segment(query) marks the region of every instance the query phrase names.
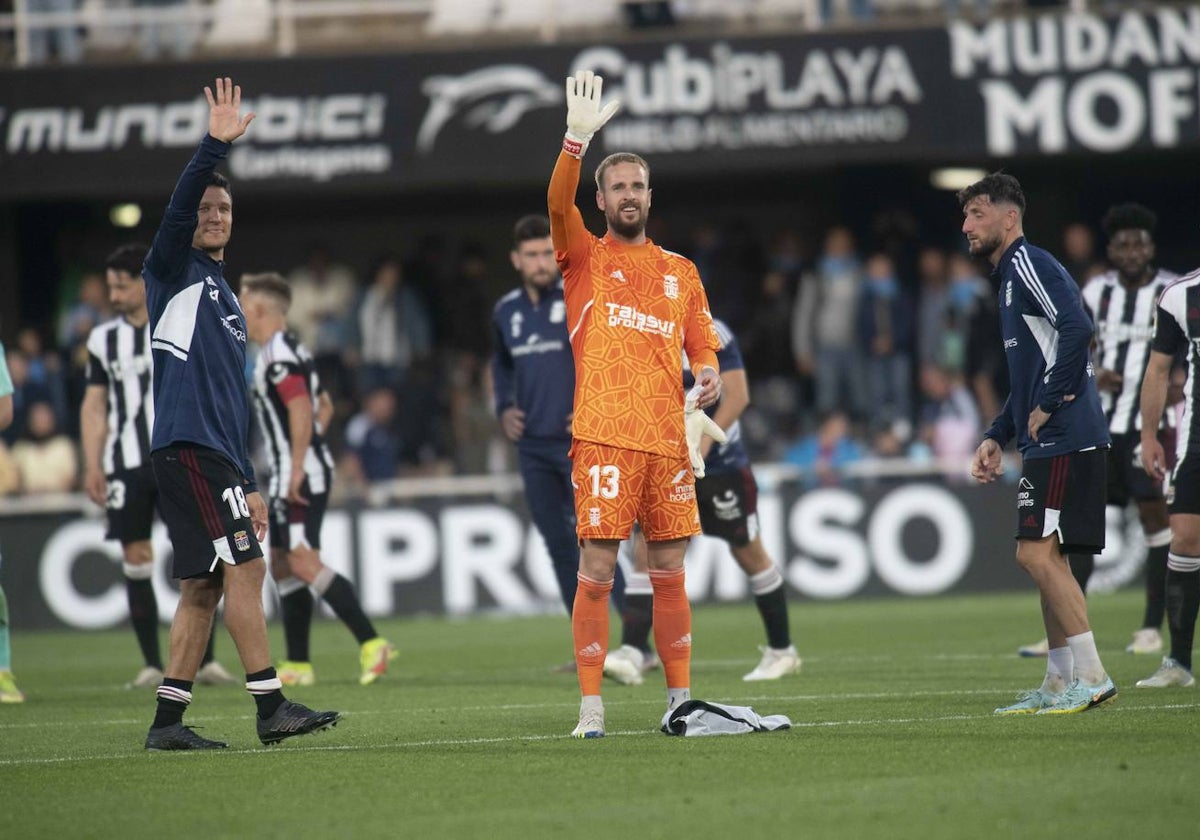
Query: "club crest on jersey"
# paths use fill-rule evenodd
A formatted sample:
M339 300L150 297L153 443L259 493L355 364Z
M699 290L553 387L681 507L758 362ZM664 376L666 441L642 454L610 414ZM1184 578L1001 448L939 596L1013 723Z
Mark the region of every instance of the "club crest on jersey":
M248 534L245 530L235 532L234 537L235 545L238 551L248 551L250 548L250 542Z
M1011 306L1012 302L1012 283L1011 279L1006 282L1005 291L1005 306L1007 307Z
M549 321L552 323L562 323L565 319L565 301L557 300L552 303L549 315Z
M514 338L518 338L521 332L521 328L523 321L523 315L519 312L514 312L510 319L510 324L511 336Z
M666 273L663 277L663 290L664 296L670 299L678 299L679 290L678 277Z

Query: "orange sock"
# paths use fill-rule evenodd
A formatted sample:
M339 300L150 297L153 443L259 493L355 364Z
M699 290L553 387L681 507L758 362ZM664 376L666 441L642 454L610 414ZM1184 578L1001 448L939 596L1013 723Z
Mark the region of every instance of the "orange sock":
M655 645L663 666L668 689L690 688L691 627L691 612L685 589L685 577L684 568L673 571L649 571L654 593L653 618Z
M578 676L582 696L600 695L604 663L608 647L609 629L608 601L613 584L611 580L604 582L593 580L580 573L577 577L578 585L572 612L572 625Z

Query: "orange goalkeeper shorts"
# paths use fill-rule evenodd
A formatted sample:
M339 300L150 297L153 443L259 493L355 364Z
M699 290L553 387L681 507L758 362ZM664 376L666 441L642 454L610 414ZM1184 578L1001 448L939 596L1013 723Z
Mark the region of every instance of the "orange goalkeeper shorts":
M620 540L629 538L636 520L648 541L664 541L684 538L701 533L695 489L695 479L688 459L619 448L588 441L575 440L571 452L578 539Z

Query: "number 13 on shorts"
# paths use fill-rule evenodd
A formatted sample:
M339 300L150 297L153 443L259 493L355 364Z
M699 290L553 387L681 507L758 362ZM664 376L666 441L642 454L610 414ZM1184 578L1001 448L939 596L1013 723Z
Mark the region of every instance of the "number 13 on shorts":
M614 499L618 497L620 490L620 467L610 464L601 466L593 464L589 467L587 472L590 482L591 496L609 499Z

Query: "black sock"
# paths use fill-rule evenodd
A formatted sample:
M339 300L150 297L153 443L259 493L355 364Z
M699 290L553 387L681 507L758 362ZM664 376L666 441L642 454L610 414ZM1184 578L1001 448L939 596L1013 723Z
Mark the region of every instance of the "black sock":
M1095 556L1091 554L1071 554L1068 558L1069 564L1072 574L1075 578L1082 592L1086 595L1088 582L1094 570L1095 564Z
M160 728L180 723L191 698L192 681L165 678L157 691L157 709L152 728Z
M258 718L263 719L271 717L275 712L286 700L279 687L271 688L250 688L252 683L278 682L277 674L275 667L269 667L253 674L247 674L246 681L248 689L256 702Z
M301 587L280 597L281 614L285 637L285 642L288 660L296 662L310 662L310 631L314 600L308 586Z
M786 589L783 585L771 591L760 595L755 595L755 602L763 622L766 631L769 647L776 649L786 649L791 645L786 594Z
M1165 611L1165 591L1169 545L1149 547L1145 568L1146 582L1146 605L1142 627L1160 629Z
M1192 649L1197 615L1200 610L1200 571L1181 572L1168 568L1166 576L1166 608L1171 640L1171 658L1190 671L1192 667Z
M625 605L622 615L622 645L630 645L637 648L645 653L650 651L649 640L653 622L653 594L633 594L626 592L625 597Z
M215 636L217 621L214 613L213 624L203 658L201 663L201 667L210 663L215 659Z
M145 665L162 670L162 664L158 633L158 616L157 603L152 581L148 579L134 579L126 577L125 581L131 622Z
M373 625L362 609L353 586L344 576L337 574L321 597L352 633L360 644L374 638L378 635Z

